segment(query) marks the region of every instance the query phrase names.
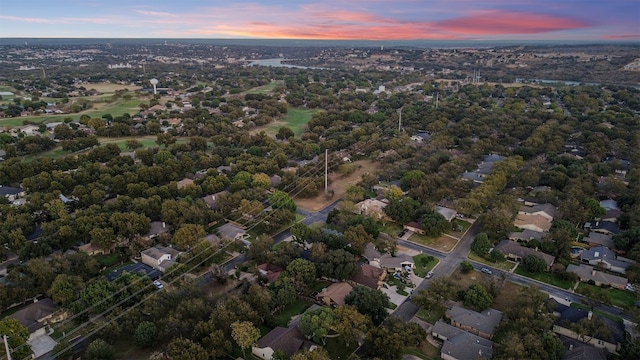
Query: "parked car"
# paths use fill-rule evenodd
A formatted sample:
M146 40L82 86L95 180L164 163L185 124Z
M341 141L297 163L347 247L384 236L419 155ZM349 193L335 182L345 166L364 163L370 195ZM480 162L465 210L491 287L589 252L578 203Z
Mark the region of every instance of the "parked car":
M433 272L431 271L430 271L426 274L425 278L429 279L430 278L433 276Z
M407 229L405 229L403 230L398 233L398 237L402 237L407 233Z
M158 280L154 280L153 282L154 286L156 286L157 289L161 289L163 288L163 284L159 281Z
M491 275L493 274L492 270L483 267L481 270L483 273Z

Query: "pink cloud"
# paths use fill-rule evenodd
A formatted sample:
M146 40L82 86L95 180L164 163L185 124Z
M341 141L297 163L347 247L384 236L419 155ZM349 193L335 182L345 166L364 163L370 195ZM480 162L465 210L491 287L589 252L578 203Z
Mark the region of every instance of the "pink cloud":
M516 34L534 34L564 30L581 29L587 27L586 23L572 18L541 14L521 12L515 12L495 10L493 11L485 11L476 13L469 16L448 20L440 21L435 24L438 27L449 32L468 35L493 35Z

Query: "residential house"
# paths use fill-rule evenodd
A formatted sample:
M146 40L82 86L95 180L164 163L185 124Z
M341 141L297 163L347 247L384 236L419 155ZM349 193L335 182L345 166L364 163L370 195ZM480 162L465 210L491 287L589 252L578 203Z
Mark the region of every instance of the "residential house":
M604 216L602 216L600 220L610 222L616 223L618 220L623 214L624 213L620 210L616 209L607 209L606 212Z
M496 162L506 159L505 157L495 154L491 154L485 156L483 160L478 166L476 170L471 172L465 171L462 176L465 179L471 180L475 183L479 184L484 182L485 177L490 174Z
M57 343L48 334L48 329L50 325L65 320L68 312L59 310L50 297L45 299L37 300L34 303L8 316L18 321L22 325L26 327L30 334L27 340L27 345L31 346L33 358L38 358L52 351L55 347Z
M219 235L221 239L229 241L246 241L246 237L249 237L244 228L244 227L239 224L232 222L228 222L217 229Z
M525 229L520 232L513 232L509 234L509 239L513 241L520 241L527 242L534 239L540 242L549 234L545 232L534 231L534 230Z
M581 261L605 269L622 274L626 273L626 269L631 265L631 263L619 260L617 260L615 253L606 247L600 246L583 251L580 256Z
M580 281L585 282L593 281L598 286L610 286L617 289L624 290L628 282L627 278L596 270L593 266L583 264L579 265L569 264L565 271L574 273L579 276Z
M190 185L194 185L194 181L193 180L188 178L184 178L176 183L177 188L180 189Z
M5 197L9 200L7 201L13 202L20 198L24 197L25 196L25 192L23 189L14 187L0 185L0 195Z
M168 233L169 230L165 222L158 221L154 221L150 223L150 228L149 232L144 236L149 239L153 239L164 233Z
M351 285L345 282L341 282L339 283L334 283L324 289L316 295L316 300L323 302L325 305L333 307L343 305L345 304L344 299L351 291L353 288Z
M599 246L610 248L615 248L615 243L612 238L612 236L591 231L588 235L581 240L582 242L587 244L591 247L601 247Z
M45 335L47 332L46 326L63 320L67 317L67 312L59 312L56 304L49 298L45 298L40 300L35 300L34 303L8 316L15 319L22 325L26 327L30 334L30 338Z
M538 251L534 249L525 247L515 242L508 240L503 240L494 248L499 250L508 258L514 261L520 262L523 258L529 255L533 255L538 257L545 261L548 270L553 264L556 258L554 256Z
M534 215L526 214L521 214L519 213L516 217L514 223L515 226L522 229L526 229L541 232L548 232L551 227L551 221L545 216L538 214Z
M161 245L156 245L156 246L145 250L141 252L141 261L159 271L164 272L176 263L176 258L180 255L179 251L173 248L169 247L165 247Z
M277 280L282 272L285 270L280 267L275 265L263 263L257 266L259 274L265 278L267 283L271 283Z
M431 332L433 337L444 341L441 351L441 358L447 360L461 360L484 359L491 359L493 353L492 349L493 343L489 340L473 334L439 320L432 328Z
M418 234L425 234L425 231L421 228L421 224L420 223L415 221L411 221L403 226L403 228Z
M609 235L615 235L620 233L620 228L616 223L609 221L594 221L585 223L584 228L587 230Z
M365 246L363 257L367 260L369 264L375 267L380 267L380 263L379 262L382 255L376 248L376 247L373 243L369 242Z
M219 202L221 198L222 197L226 195L227 193L226 191L222 191L214 194L210 194L203 197L202 198L209 208L213 210L217 210L221 207Z
M480 312L478 312L455 305L446 311L445 316L450 320L452 325L468 332L486 339L491 339L493 336L496 328L500 322L502 317L502 312L491 308Z
M384 212L384 208L388 205L388 201L382 201L374 198L364 200L355 204L355 208L354 212L358 214L363 214L374 218L379 220L387 217L386 213Z
M608 351L605 349L597 348L593 346L562 336L561 339L566 350L562 360L607 360Z
M293 356L297 352L301 350L315 348L315 345L307 340L298 327L294 326L287 328L278 326L261 338L258 341L256 345L252 347L252 354L257 357L264 360L272 360L274 352L281 350L289 357Z
M451 222L455 218L457 214L456 210L449 208L441 206L436 206L435 208L438 213L444 217L447 221Z
M394 257L387 253L386 253L381 256L379 261L381 268L391 273L396 272L400 272L415 268L415 264L412 257L408 255L404 254L400 254Z
M610 352L616 354L620 350L621 345L625 338L625 328L623 323L612 320L603 316L598 315L586 310L578 308L567 308L560 316L553 325L553 331L558 334L566 336L594 346L598 348L606 349ZM607 330L605 333L598 331L594 334L579 334L572 327L580 322L593 321L595 320L602 322Z
M545 217L549 222L553 221L556 214L556 207L549 203L539 204L531 206L521 206L517 214L530 215L539 215Z
M387 273L383 269L373 266L369 264L360 264L356 273L350 280L354 286L359 285L366 286L373 289L378 290L382 288L384 278L385 278Z
M98 255L110 254L111 253L111 249L105 249L99 248L89 243L82 245L78 248L78 250L87 254L91 256Z

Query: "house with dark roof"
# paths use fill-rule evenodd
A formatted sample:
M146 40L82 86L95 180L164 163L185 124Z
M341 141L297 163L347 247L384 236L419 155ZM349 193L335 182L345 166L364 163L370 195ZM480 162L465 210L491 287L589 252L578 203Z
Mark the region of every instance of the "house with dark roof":
M173 248L169 247L165 247L161 245L156 245L156 246L145 250L141 252L141 261L146 264L159 271L164 272L176 263L176 260L180 253L179 251Z
M264 264L257 265L258 273L266 279L267 283L271 283L277 280L281 274L285 270L280 267L275 265L269 264L264 263Z
M66 311L59 312L56 304L49 298L43 298L45 299L38 300L24 308L8 316L15 319L22 325L26 327L30 334L30 339L40 336L45 335L47 331L46 327L51 324L64 320L67 315Z
M573 264L569 264L566 269L567 272L575 273L579 277L580 281L585 282L593 281L596 286L610 286L617 289L624 290L628 282L627 278L607 273L608 272L598 271L592 266L582 264L578 266Z
M618 322L584 309L568 307L555 322L553 326L553 331L558 334L592 345L598 348L606 349L610 352L616 354L620 350L621 345L625 338L625 327L622 322ZM592 321L596 321L605 326L603 331L601 326L596 326L598 332L585 334L576 332L575 326L579 324Z
M603 268L618 273L625 274L628 267L632 265L631 263L619 260L616 258L616 254L608 248L603 246L595 247L584 251L580 254L581 261L585 263Z
M581 242L585 243L591 247L598 247L602 246L611 249L615 248L615 243L613 240L612 236L591 231L586 237L582 238Z
M538 251L534 249L525 247L513 241L507 240L503 240L494 248L499 250L508 258L514 261L520 262L522 259L528 255L533 255L538 257L544 260L547 265L548 270L553 264L555 260L554 256Z
M562 360L607 360L608 351L605 349L597 348L588 344L583 343L567 337L561 336L561 339L566 350L565 354L562 358Z
M531 240L536 240L541 241L549 234L545 232L534 231L534 230L525 229L520 232L513 232L509 234L509 239L515 241L522 241L527 242Z
M488 309L481 312L478 312L455 305L446 311L445 316L451 321L451 325L486 339L491 339L502 317L502 312L494 309Z
M491 359L493 353L492 349L493 343L489 340L479 336L472 334L457 327L449 325L442 321L438 321L432 328L431 332L433 337L437 339L443 340L443 344L441 348L441 358L447 360L461 360L484 359Z
M0 196L4 196L6 198L11 202L15 201L16 200L25 196L25 192L23 189L14 187L0 185Z
M387 273L383 269L373 266L369 264L360 264L357 271L355 275L353 275L350 281L354 286L358 285L362 285L377 290L379 290L382 286Z
M307 340L301 331L296 325L288 328L278 326L261 338L258 341L256 345L252 347L252 354L257 357L264 360L272 360L274 352L281 350L289 357L293 356L297 352L301 350L315 348L314 344Z
M585 223L584 228L587 230L609 235L615 235L620 233L620 228L616 223L609 221L593 221Z
M344 299L351 291L353 288L351 285L345 282L338 283L334 283L329 286L321 290L316 296L316 300L323 302L325 305L333 307L343 305L345 304Z

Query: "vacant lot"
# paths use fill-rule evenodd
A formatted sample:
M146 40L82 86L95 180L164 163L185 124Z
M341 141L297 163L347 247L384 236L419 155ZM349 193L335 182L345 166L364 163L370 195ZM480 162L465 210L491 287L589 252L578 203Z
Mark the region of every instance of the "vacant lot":
M337 199L341 198L346 193L346 189L354 185L360 181L363 174L368 173L375 173L380 165L369 160L360 160L352 163L359 168L348 176L344 177L340 174L334 173L328 174L331 181L329 185L329 190L334 190L334 196L330 198L326 197L322 188L319 195L313 198L305 199L294 199L298 207L311 211L318 211Z
M118 90L126 90L133 91L138 90L143 88L135 85L126 85L110 83L89 83L87 84L82 84L81 86L88 90L94 89L99 92L104 93L114 93Z

